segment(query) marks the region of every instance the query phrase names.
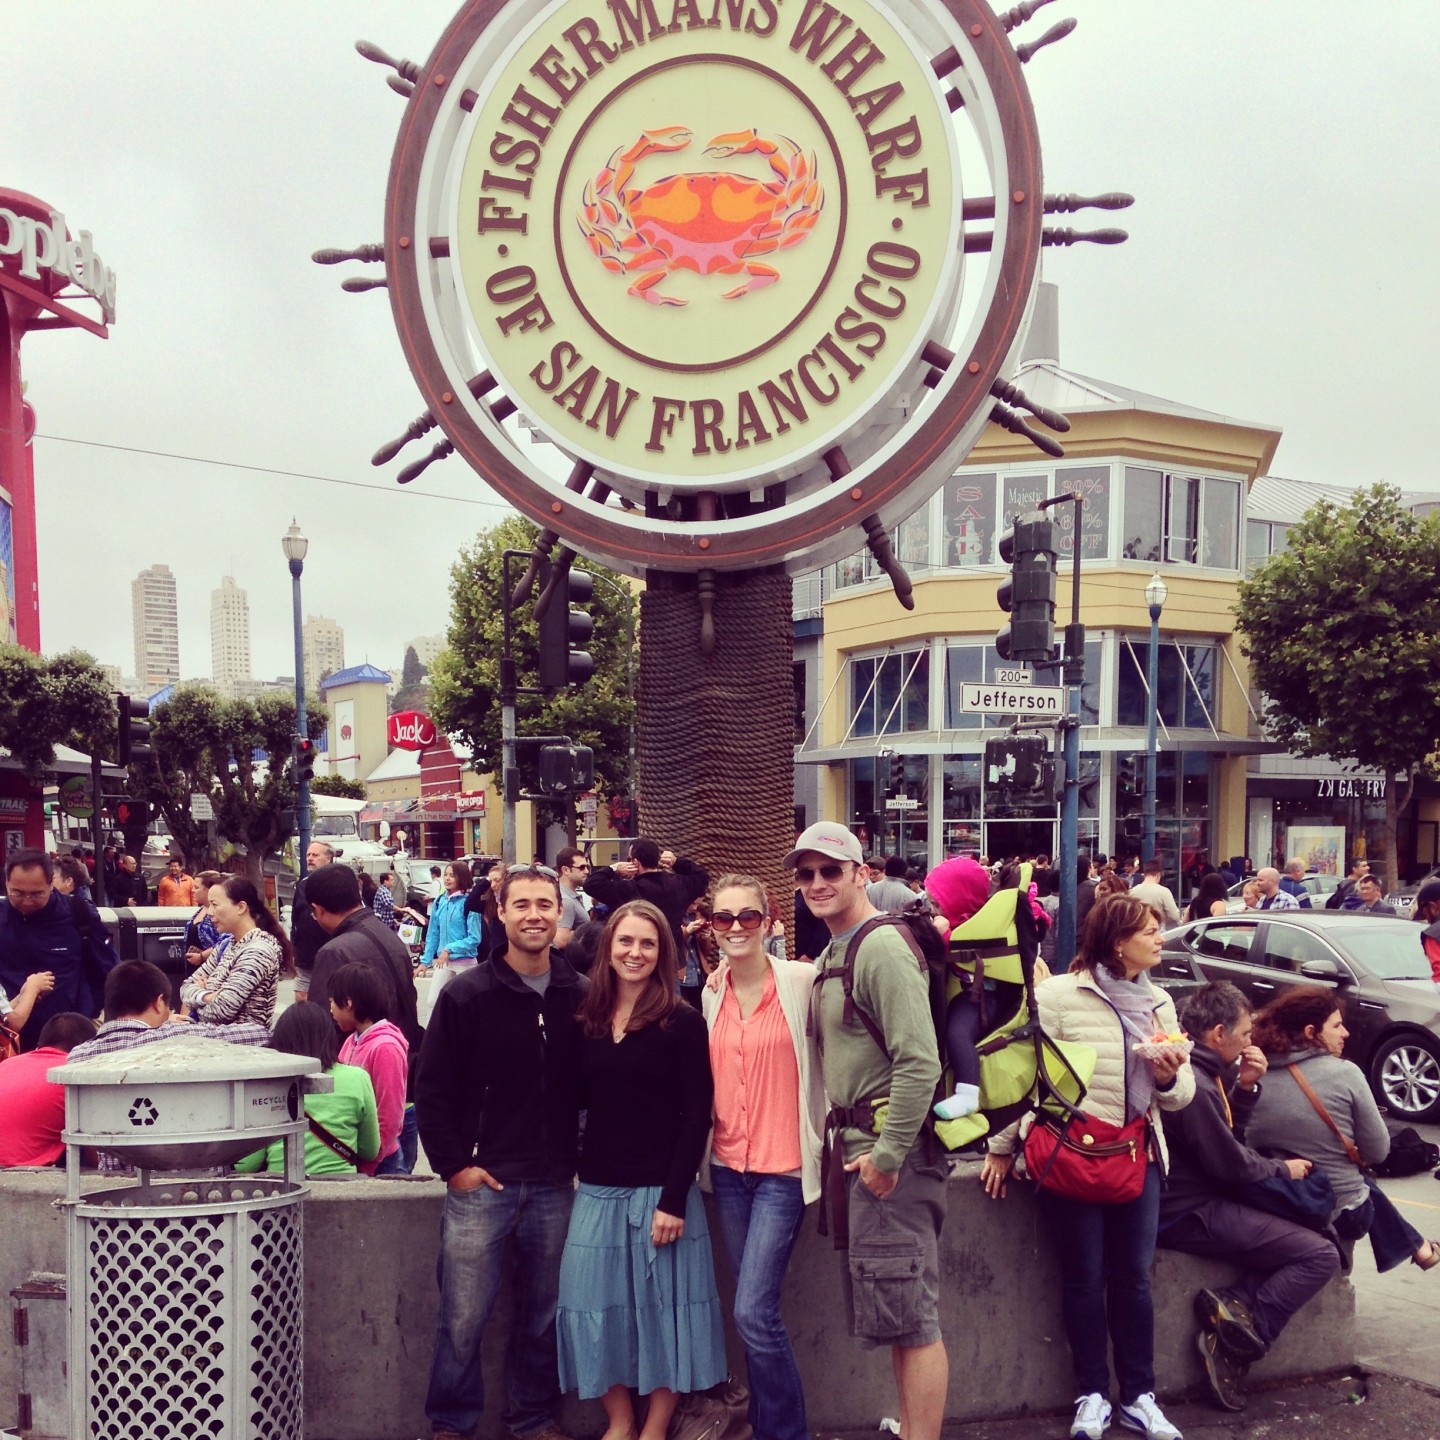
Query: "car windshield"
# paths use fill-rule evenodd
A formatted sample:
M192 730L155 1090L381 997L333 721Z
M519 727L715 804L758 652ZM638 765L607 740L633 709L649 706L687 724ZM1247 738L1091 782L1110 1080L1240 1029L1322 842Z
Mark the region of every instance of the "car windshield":
M1370 973L1381 979L1431 979L1430 965L1423 952L1418 927L1413 922L1387 923L1381 918L1369 918L1347 926L1335 936L1350 955Z
M316 815L312 822L312 835L335 838L358 839L358 831L355 817L350 814L333 814L331 815Z

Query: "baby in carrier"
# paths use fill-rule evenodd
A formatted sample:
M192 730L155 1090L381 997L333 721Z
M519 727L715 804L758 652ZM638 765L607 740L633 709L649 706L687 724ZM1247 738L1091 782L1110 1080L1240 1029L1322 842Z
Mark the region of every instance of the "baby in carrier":
M979 1109L980 1061L978 1042L1014 1017L1024 1000L1024 986L983 976L979 979L957 965L958 954L966 948L962 942L951 941L951 968L959 983L946 1009L946 1050L955 1092L934 1105L936 1115L943 1120L958 1119ZM952 932L984 906L991 894L989 872L972 859L959 857L944 861L927 875L924 888ZM1000 873L997 890L1012 889L1019 883L1019 866L1009 864ZM1036 900L1032 884L1028 899L1042 933L1049 920ZM1037 981L1045 976L1037 961Z

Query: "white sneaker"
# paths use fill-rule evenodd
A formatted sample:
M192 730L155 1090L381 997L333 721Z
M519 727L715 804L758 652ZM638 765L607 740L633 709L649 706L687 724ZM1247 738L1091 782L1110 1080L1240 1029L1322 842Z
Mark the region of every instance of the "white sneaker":
M1146 1440L1182 1440L1181 1432L1167 1419L1159 1408L1153 1393L1145 1393L1128 1404L1122 1403L1119 1407L1119 1419L1122 1424L1144 1436Z
M1079 1397L1076 1402L1076 1414L1069 1433L1072 1440L1100 1440L1110 1422L1112 1411L1110 1403L1102 1394L1096 1392Z

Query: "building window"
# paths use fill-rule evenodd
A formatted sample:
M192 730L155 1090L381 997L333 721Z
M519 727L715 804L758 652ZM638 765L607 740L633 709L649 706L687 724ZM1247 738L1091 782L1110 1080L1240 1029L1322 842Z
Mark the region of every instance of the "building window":
M1170 728L1213 729L1216 717L1216 646L1201 644L1180 644L1162 639L1157 654L1157 715L1160 722ZM1132 638L1120 646L1116 725L1140 727L1147 725L1148 705L1146 688L1149 636Z
M928 500L922 507L904 520L891 533L892 547L897 558L908 569L924 569L930 564L930 509ZM886 577L884 572L867 548L837 562L834 568L834 589L868 583Z
M1175 474L1143 467L1127 466L1124 473L1123 537L1122 556L1149 563L1196 564L1225 571L1236 569L1240 506L1240 483L1224 478Z
M929 651L913 649L887 655L850 660L851 688L851 714L850 737L865 737L927 730L929 723Z
M951 478L942 491L941 512L942 537L939 563L949 567L966 568L994 563L997 532L996 497L998 476L994 473L972 473L963 471Z
M1259 520L1249 520L1246 524L1246 570L1248 574L1272 554L1280 553L1287 549L1289 533L1292 527L1288 524Z
M803 743L806 731L806 664L802 661L792 664L794 743L798 745Z

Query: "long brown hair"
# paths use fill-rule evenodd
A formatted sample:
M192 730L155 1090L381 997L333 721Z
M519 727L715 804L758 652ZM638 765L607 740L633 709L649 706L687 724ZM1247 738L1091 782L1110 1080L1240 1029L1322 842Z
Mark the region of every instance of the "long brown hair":
M618 978L610 963L615 932L622 921L632 917L645 920L654 926L660 943L657 963L627 1022L626 1033L632 1033L653 1022L666 1029L678 1004L676 947L670 924L660 909L648 901L634 899L619 906L608 918L589 976L590 985L580 1011L584 1033L591 1037L609 1036L617 1000Z
M281 952L281 976L294 977L296 971L293 947L285 931L268 907L253 882L244 876L228 875L220 883L220 887L233 904L245 904L256 926L276 940Z
M1115 957L1119 945L1144 930L1155 916L1155 912L1141 900L1129 894L1119 894L1097 899L1086 918L1080 944L1069 968L1071 972L1089 972L1092 976L1101 967L1117 978L1124 978L1125 968Z

